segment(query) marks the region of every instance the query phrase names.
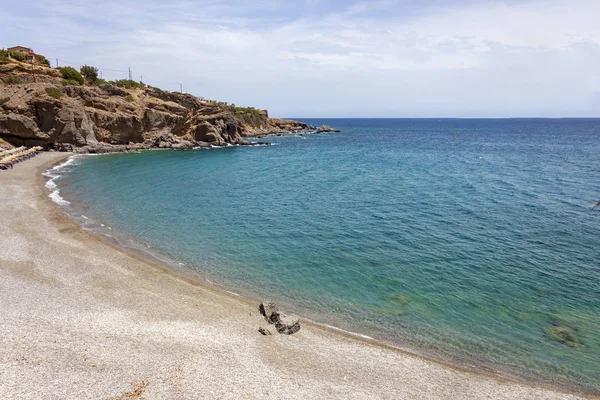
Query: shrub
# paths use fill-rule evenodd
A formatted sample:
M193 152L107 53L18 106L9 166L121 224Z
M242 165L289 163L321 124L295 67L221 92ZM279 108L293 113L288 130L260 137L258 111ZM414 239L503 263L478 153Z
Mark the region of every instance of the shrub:
M141 85L137 82L132 80L124 79L120 80L117 80L112 82L115 86L122 87L130 89L137 89L143 86L143 84Z
M24 54L19 52L13 51L11 51L7 53L10 57L18 61L24 62L27 60L27 56Z
M90 85L97 86L103 85L107 83L107 81L103 79L99 78L95 80L91 82L90 81Z
M75 85L83 85L85 81L83 77L78 71L71 67L59 67L61 68L57 68L61 73L64 79L68 81L72 81L76 82ZM70 83L68 84L72 84L74 83Z
M6 78L5 83L8 85L19 84L21 83L21 79L19 76L15 75L11 75Z
M67 86L71 85L75 86L79 86L80 84L80 82L76 80L70 79L63 79L61 82L62 85Z
M0 57L8 57L9 53L8 51L4 49L0 49Z
M129 102L133 102L134 100L133 96L131 94L127 94L125 98L127 102L128 101Z
M38 55L37 58L37 62L42 65L46 65L44 66L50 67L50 63L49 60L46 59L45 56L41 55Z
M80 74L84 76L86 80L93 83L94 82L98 79L98 69L95 67L87 65L85 65L80 68Z
M46 88L45 90L48 95L53 98L58 99L63 95L62 91L58 88L54 87L48 87L50 88Z
M0 105L2 105L8 102L9 100L10 102L10 97L4 97L6 98L1 98L0 101Z

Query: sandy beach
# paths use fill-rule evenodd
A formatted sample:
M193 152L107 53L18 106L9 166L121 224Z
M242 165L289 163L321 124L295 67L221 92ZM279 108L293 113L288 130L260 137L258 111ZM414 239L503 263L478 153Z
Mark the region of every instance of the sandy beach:
M42 173L68 154L44 153L7 171L0 171L0 196L2 200L0 236L0 399L199 399L578 399L583 397L490 375L471 372L306 323L300 332L290 336L282 335L262 336L258 331L259 326L269 327L257 312L257 304L192 279L112 245L98 235L84 230L49 199Z

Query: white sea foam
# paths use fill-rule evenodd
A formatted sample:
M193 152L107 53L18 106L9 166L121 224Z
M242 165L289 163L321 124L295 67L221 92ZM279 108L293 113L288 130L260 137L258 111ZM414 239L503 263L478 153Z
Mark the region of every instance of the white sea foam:
M75 163L75 157L77 156L71 156L65 162L58 165L54 166L51 170L56 172L62 169L67 166L71 165L71 164Z
M47 181L45 185L48 189L53 190L57 189L57 186L55 182L53 181L57 178L55 177Z
M367 335L354 332L350 331L340 328L327 324L323 323L316 323L318 324L328 328L329 329L338 331L354 336L359 337L370 340L377 340L372 337Z
M53 192L49 194L49 196L53 201L62 206L68 205L71 203L64 199L60 196L59 190L54 190Z
M60 191L55 181L56 179L60 177L60 170L67 166L75 164L75 156L70 157L64 162L51 168L42 175L50 179L45 183L45 187L52 191L49 196L53 201L61 206L65 206L71 203L60 196Z

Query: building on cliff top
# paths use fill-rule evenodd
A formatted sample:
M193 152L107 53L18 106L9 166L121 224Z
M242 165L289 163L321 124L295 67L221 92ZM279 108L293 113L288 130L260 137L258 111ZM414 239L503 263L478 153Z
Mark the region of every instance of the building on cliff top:
M26 55L28 61L36 62L36 56L38 56L32 49L27 47L21 46L16 46L6 49L10 52L18 52Z

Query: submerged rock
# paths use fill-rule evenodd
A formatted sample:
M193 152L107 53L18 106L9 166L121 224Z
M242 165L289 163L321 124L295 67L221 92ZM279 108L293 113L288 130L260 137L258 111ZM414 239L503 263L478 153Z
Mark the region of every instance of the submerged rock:
M387 300L396 303L403 305L407 305L411 300L412 298L410 294L404 293L397 293L387 297Z
M579 348L583 347L583 342L575 335L576 329L567 326L559 325L551 325L544 328L545 334L550 338L555 340L570 347L575 348Z

